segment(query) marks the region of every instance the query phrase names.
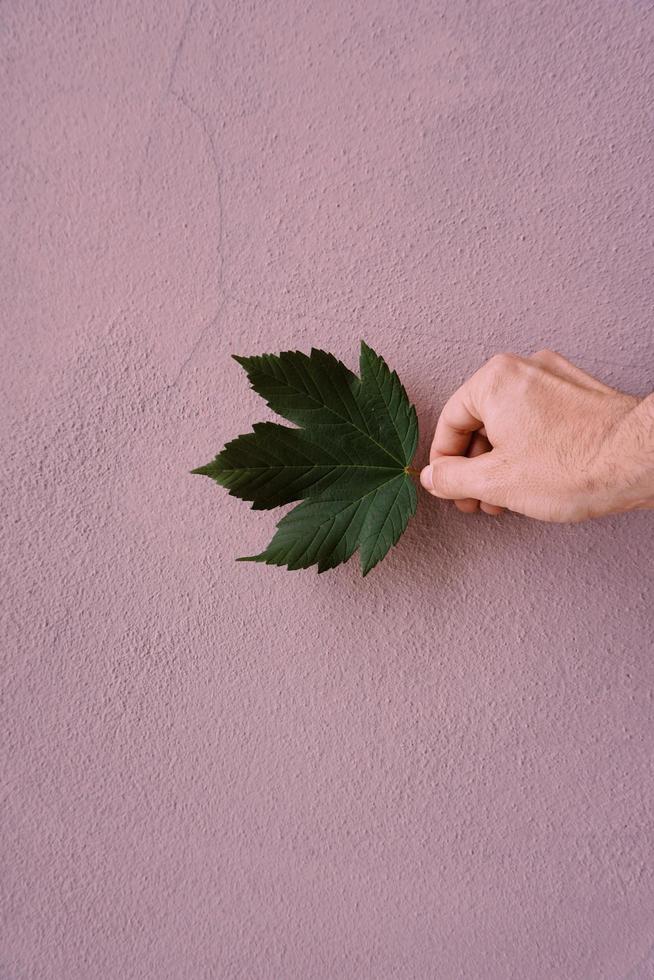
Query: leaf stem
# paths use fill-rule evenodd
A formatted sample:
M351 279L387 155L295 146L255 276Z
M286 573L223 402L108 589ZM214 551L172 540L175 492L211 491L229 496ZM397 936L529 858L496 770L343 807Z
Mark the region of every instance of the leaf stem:
M408 474L417 478L419 478L420 474L420 470L407 466L405 467L405 472Z

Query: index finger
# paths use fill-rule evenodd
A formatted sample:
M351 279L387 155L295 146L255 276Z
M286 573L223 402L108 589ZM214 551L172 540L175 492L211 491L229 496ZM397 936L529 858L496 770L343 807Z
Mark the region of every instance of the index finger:
M430 452L430 462L441 455L464 455L468 448L472 433L482 428L484 424L473 396L473 382L476 376L469 378L450 398L445 405L438 420Z

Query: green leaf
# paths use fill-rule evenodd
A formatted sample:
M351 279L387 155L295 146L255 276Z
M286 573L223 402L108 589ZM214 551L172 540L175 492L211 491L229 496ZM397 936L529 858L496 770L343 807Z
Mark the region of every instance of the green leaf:
M281 519L271 543L261 554L241 559L297 569L317 565L319 573L345 562L359 549L361 568L365 576L400 538L417 506L416 490L408 470L417 446L418 426L415 412L398 377L372 349L361 342L360 379L330 353L314 349L309 356L296 351L235 358L245 369L252 386L275 412L300 427L296 429L270 422L254 424L253 431L230 442L212 462L193 471L211 477L235 496L252 502L253 509L268 509L295 501L303 501Z

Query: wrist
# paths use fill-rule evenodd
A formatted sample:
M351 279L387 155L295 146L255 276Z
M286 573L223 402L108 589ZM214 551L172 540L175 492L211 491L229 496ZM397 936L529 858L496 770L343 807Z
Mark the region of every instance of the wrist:
M626 415L614 431L611 441L611 454L615 467L614 500L609 512L620 512L633 510L654 508L654 393L639 402Z

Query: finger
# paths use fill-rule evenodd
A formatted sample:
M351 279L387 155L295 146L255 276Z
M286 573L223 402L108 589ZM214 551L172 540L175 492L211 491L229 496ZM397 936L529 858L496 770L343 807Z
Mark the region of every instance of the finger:
M504 508L499 506L489 504L484 501L481 501L479 507L480 505L480 510L490 516L499 516L504 510Z
M491 451L492 445L485 434L485 430L481 430L472 435L467 453L468 458L474 458L478 456Z
M466 454L468 458L473 458L487 452L492 448L490 443L486 437L482 435L481 430L472 434L468 449ZM474 513L478 511L480 507L480 500L472 498L454 501L456 508L463 513Z
M463 513L469 514L478 512L480 508L480 503L479 499L469 498L459 499L453 501L456 508Z
M472 433L484 429L484 405L489 396L492 397L498 386L498 382L505 384L508 377L524 363L524 359L509 353L495 355L478 370L451 396L442 411L437 424L430 452L430 462L442 455L461 455L467 451Z
M420 479L423 487L436 496L446 499L461 501L470 498L474 500L484 500L497 506L503 506L503 501L498 498L499 492L493 481L494 460L492 452L483 454L472 459L464 457L438 457L422 470Z
M452 395L444 407L438 420L430 452L430 461L441 455L451 456L464 454L468 449L472 433L480 429L483 425L483 421L479 416L479 412L475 407L472 392L473 377L466 382Z
M485 453L490 452L493 448L487 437L484 428L473 435L468 453L468 458L474 458ZM490 504L484 501L474 501L478 506L473 509L475 510L479 509L483 512L491 516L497 516L503 512L504 508ZM460 504L455 502L456 506Z
M550 350L541 350L531 355L529 359L539 364L554 374L564 379L586 388L604 393L611 393L615 390L600 381L571 363L564 357L558 353Z

